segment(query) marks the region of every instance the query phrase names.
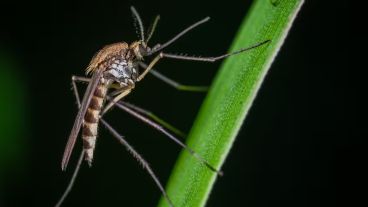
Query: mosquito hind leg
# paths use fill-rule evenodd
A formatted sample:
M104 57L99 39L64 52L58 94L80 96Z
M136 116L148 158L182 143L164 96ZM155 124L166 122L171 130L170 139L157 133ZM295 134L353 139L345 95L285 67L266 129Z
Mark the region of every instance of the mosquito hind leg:
M152 68L149 72L155 77L169 85L174 88L178 90L184 91L195 92L204 92L208 91L209 86L204 86L186 85L182 84L172 79L153 69ZM146 68L148 67L145 63L141 62L139 64L142 68Z

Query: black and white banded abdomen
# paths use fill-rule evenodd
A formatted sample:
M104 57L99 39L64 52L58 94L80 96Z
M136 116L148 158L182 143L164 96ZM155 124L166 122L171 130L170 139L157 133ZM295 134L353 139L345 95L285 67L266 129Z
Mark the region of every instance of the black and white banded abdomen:
M88 163L91 166L93 158L94 148L95 150L96 141L98 130L98 126L100 113L102 108L105 97L106 97L107 89L106 85L102 83L100 83L96 88L96 89L93 95L89 106L85 115L84 120L82 134L83 143L83 147L85 151L85 159Z

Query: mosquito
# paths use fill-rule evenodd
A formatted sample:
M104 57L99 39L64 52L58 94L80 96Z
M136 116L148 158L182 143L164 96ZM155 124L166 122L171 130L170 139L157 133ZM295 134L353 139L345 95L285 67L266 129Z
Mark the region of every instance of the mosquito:
M249 47L241 49L237 51L213 57L198 57L172 54L163 52L163 50L189 31L206 22L211 18L207 17L191 25L163 44L158 44L149 48L148 43L154 32L160 17L156 16L149 30L145 34L143 23L136 9L132 5L131 11L135 20L138 25L140 39L130 44L123 42L114 43L106 46L96 53L89 64L86 70L86 74L93 77L86 77L72 76L72 81L73 91L76 98L79 110L66 145L61 164L62 171L66 170L70 158L80 130L82 130L83 149L81 153L76 167L67 188L58 202L55 206L60 206L70 192L79 171L83 159L91 166L93 161L94 151L96 143L98 127L99 123L105 126L110 133L137 159L152 178L168 203L172 207L175 205L167 194L161 183L145 159L110 125L102 117L113 107L118 107L133 116L151 126L164 134L186 150L200 162L204 164L208 169L219 175L223 175L221 171L215 168L200 155L190 148L169 132L165 128L172 129L175 133L174 128L159 119L155 121L148 119L156 117L149 112L137 106L128 103L122 100L125 97L135 88L135 84L141 81L149 72L157 78L180 90L197 91L205 91L206 87L183 85L165 76L157 71L153 70L158 61L163 58L175 59L193 61L212 62L256 48L269 42L269 40L264 41ZM86 82L88 85L81 102L80 99L76 82ZM144 57L156 55L149 64L144 64ZM179 134L178 130L175 134Z

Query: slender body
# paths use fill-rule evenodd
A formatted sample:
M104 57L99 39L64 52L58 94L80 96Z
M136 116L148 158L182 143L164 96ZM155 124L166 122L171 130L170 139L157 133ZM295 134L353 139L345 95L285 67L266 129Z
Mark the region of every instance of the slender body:
M121 93L127 95L134 87L137 80L138 74L133 62L137 57L134 50L137 44L135 42L129 46L124 42L116 43L106 46L97 53L92 59L87 69L87 73L93 73L100 72L102 76L94 78L98 78L97 86L91 92L91 98L84 116L83 118L82 131L83 147L85 151L85 159L91 167L93 159L93 153L95 148L98 131L99 119L109 88L114 87Z

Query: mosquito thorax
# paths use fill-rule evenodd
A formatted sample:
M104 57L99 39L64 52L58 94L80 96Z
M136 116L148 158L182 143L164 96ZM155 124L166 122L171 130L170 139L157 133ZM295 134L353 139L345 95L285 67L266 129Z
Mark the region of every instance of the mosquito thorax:
M104 79L113 81L117 82L121 86L134 86L134 82L135 83L138 76L137 70L135 69L132 61L128 60L121 56L116 56L112 58L111 59L107 65L105 72L103 73Z
M104 47L95 54L86 70L87 74L92 73L99 69L106 69L107 65L109 65L111 60L116 57L120 57L125 58L125 57L129 50L129 46L127 43L123 42L119 42L117 43L111 44Z

